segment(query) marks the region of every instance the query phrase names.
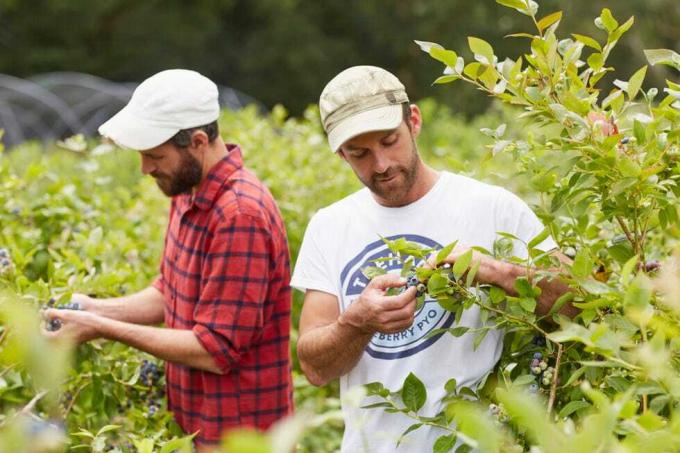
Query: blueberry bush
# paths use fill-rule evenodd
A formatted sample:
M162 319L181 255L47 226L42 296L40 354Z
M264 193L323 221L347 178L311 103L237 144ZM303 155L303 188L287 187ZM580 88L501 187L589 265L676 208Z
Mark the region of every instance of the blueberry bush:
M466 83L516 109L516 115L527 124L520 134L508 135L504 123L481 130L495 141L488 147L491 155L509 154L520 178L532 192L533 207L547 228L523 247L527 250L527 260L505 254L519 239L501 231L494 250L475 250L527 267L527 277L517 279L514 293L475 283L475 262L472 250L460 257L451 270L439 265L454 245L440 251L416 249L404 240L387 241L391 250L402 258L404 276L415 275L431 297L458 316L473 304L481 308L483 325L474 329L456 324L447 331L452 335L475 335L477 342L492 328L504 329L504 352L495 370L476 388L460 388L453 379L444 385L448 393L439 414L418 414L428 395L418 376L410 375L400 389L388 389L378 382L370 385L367 393L383 398L372 410L399 411L413 418L414 422L404 435L427 424L447 430L431 448L438 452L454 450L572 452L613 451L679 451L680 432L680 376L678 243L680 220L678 216L680 137L680 85L668 79L662 91L654 87L643 89L647 65L623 80L615 78L608 89L601 86L615 70L606 63L620 37L635 23L633 18L620 23L607 8L594 21L603 36L599 39L581 34L558 37L561 12L538 16L539 5L532 0L496 0L500 4L528 17L534 31L509 35L527 44L526 53L515 59L498 57L489 43L478 37L468 37L472 60L432 42L416 41L420 48L446 67L435 84ZM561 278L571 288L545 317L534 313L541 291L536 282L544 278ZM649 63L680 70L680 55L670 49L645 50ZM536 247L550 234L572 261L565 264ZM557 313L566 302L581 310L572 320ZM435 266L424 266L424 259L436 252ZM368 275L381 272L371 267L366 270Z

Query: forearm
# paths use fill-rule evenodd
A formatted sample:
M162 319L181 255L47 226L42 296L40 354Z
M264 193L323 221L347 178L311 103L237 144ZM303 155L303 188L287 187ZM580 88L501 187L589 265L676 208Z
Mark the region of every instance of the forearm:
M101 337L112 340L121 342L135 348L146 352L163 360L194 368L203 370L218 374L223 374L216 364L213 358L202 345L191 330L182 330L138 325L107 318L98 317L96 321L96 328Z
M99 299L94 300L87 305L86 309L100 316L128 323L149 325L163 323L164 315L164 309L165 303L163 294L152 286L148 287L131 295L117 298Z
M347 373L355 366L373 335L374 334L362 332L357 329L339 320L328 325L315 328L307 332L299 338L297 345L298 356L302 370L312 384L320 386Z
M515 284L516 279L520 277L527 276L527 268L511 263L499 261L494 261L491 265L493 270L489 273L491 276L489 283L501 287L507 293L511 295L516 295ZM550 279L545 277L535 284L541 289L541 294L538 298L536 312L542 316L548 313L557 299L566 293L570 291L570 287L558 277ZM569 317L575 317L579 311L567 302L558 312Z

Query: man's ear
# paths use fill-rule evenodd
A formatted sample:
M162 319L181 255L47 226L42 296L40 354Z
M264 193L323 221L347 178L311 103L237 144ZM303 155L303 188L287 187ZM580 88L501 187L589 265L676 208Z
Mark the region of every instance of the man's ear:
M410 117L411 127L411 131L414 138L420 134L422 127L422 116L421 112L419 108L416 104L411 104L410 107L411 113Z
M195 150L199 150L204 148L209 145L210 142L208 136L205 131L199 129L192 132L191 138L189 147Z

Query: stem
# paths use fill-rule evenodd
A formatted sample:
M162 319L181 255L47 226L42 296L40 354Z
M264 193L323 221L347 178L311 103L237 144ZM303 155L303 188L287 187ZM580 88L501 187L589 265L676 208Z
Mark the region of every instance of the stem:
M547 410L549 415L551 414L554 403L556 396L557 383L559 374L559 369L560 367L562 354L564 349L562 344L558 343L557 342L558 350L555 366L555 371L551 385L550 393Z
M620 216L616 216L617 221L621 227L628 240L631 244L633 247L634 252L636 249L636 245L635 240L630 231Z
M89 382L87 382L80 387L76 390L76 391L72 396L71 400L68 406L65 410L64 414L64 418L66 418L72 409L79 394L85 387L89 385Z
M48 391L44 390L37 394L20 410L18 414L23 415L25 415L31 412L39 400L43 398L47 393L47 392Z

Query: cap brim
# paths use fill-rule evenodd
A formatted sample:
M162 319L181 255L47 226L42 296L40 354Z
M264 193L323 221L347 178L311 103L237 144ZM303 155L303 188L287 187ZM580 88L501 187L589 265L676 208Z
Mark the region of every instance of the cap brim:
M168 140L180 130L174 127L161 126L135 116L126 106L115 115L99 127L98 131L101 135L110 139L115 142L118 146L135 150L146 150L160 145Z
M401 103L377 108L361 112L346 119L338 124L328 135L328 141L332 151L336 152L344 142L364 133L385 130L389 130L397 128L401 122L403 116Z

